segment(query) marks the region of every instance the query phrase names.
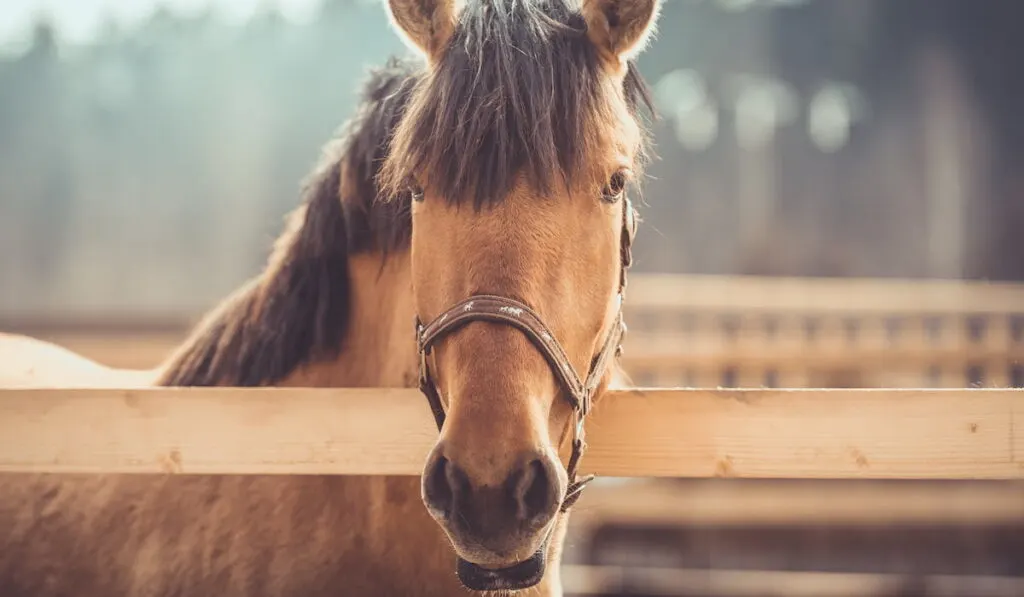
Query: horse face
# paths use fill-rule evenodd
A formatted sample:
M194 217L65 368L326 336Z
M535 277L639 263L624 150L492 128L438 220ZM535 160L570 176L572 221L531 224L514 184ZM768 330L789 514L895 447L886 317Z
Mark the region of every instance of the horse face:
M473 310L473 297L494 296L515 301L536 316L564 352L564 360L584 379L617 321L620 305L623 231L629 207L624 193L642 155L643 138L634 101L643 88L627 62L647 38L657 11L656 0L585 0L583 6L496 0L458 9L447 0L390 0L390 18L407 42L424 56L428 66L396 130L382 172L383 187L394 194L413 188L412 276L417 314L422 323L457 315L450 308ZM444 424L423 472L423 500L459 554L459 576L470 589L511 591L541 582L547 560L555 554L564 530L559 512L569 481L562 457L578 416L551 362L521 328L500 320L474 318L438 337L423 360L445 413ZM503 313L514 319L519 308L505 305Z

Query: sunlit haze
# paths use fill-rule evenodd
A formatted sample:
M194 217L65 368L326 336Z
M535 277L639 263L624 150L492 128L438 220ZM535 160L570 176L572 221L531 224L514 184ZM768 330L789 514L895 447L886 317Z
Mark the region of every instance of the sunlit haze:
M113 22L122 27L129 28L145 20L161 5L178 14L194 14L210 10L229 21L242 22L259 11L274 7L290 20L302 21L313 15L322 0L4 0L0 9L0 50L12 51L24 46L30 35L33 24L41 17L48 18L56 27L61 41L70 44L88 43L106 22Z

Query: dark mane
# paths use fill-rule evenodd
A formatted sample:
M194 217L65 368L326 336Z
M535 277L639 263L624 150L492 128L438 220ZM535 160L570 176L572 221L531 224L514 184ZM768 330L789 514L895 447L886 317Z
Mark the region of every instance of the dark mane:
M358 112L343 126L339 135L325 146L321 160L303 186L303 205L289 216L285 231L279 238L265 270L227 299L205 318L169 363L158 384L206 386L213 385L252 386L274 384L305 362L336 357L349 326L349 255L370 251L386 252L408 243L411 230L408 195L393 201L379 201L375 180L390 138L420 71L394 59L383 68L372 72L363 90Z
M485 0L467 3L448 47L431 77L423 79L396 134L382 173L382 184L394 194L405 188L412 177L453 202L472 197L477 207L506 197L521 174L542 193L550 193L558 184L570 184L587 169L590 153L607 141L607 99L601 87L599 54L586 35L586 23L579 11L564 0ZM630 64L623 91L634 117L642 106L651 107L650 96L634 65Z
M337 357L349 326L349 255L365 251L386 252L407 246L411 233L410 197L406 175L411 171L430 172L429 184L452 201L472 196L477 206L506 197L521 172L543 193L585 171L589 154L605 140L607 100L600 88L598 55L586 36L584 18L562 0L486 0L468 4L452 43L435 73L428 77L421 66L394 60L369 75L357 112L325 148L320 163L303 185L303 205L290 216L287 229L278 240L266 269L208 315L170 361L158 384L256 386L277 383L304 363ZM644 106L653 112L648 92L634 65L630 63L624 85L625 99L635 117Z

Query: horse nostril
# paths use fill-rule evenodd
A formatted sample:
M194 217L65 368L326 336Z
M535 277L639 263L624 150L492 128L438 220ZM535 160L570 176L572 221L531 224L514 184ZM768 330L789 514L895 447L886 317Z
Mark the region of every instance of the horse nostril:
M466 500L470 492L469 480L464 471L454 462L443 456L441 448L437 448L433 454L424 472L422 484L422 494L425 504L432 515L440 519L448 519L453 511L460 507L460 503Z
M451 511L454 499L452 487L449 482L448 469L450 465L448 459L443 456L438 455L430 465L424 478L423 487L424 500L428 508L438 517L447 518Z
M513 493L516 503L517 516L521 520L530 522L542 519L545 523L557 507L556 482L548 467L540 459L533 459L522 469L514 475L514 489Z

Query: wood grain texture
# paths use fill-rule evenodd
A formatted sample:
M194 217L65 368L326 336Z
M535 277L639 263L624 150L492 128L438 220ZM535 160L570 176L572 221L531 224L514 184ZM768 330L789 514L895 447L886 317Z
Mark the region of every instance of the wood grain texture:
M606 476L637 477L879 478L1024 479L1024 443L1021 439L1024 390L679 390L613 391L600 402L587 424L589 448L581 469ZM177 388L116 390L0 390L0 471L167 473L372 474L419 474L437 434L425 401L415 389L283 389Z
M907 595L973 595L979 597L1018 597L1024 593L1024 579L1012 576L922 575L915 577L893 574L803 571L694 569L569 565L561 567L567 596L595 595L606 596L629 594L673 596L698 595L709 597L899 597Z
M974 525L989 524L1024 525L1024 481L972 481L774 480L698 479L690 480L644 479L625 482L597 481L589 487L572 519L573 528L593 530L607 524L652 527L732 526L755 527L791 525Z

